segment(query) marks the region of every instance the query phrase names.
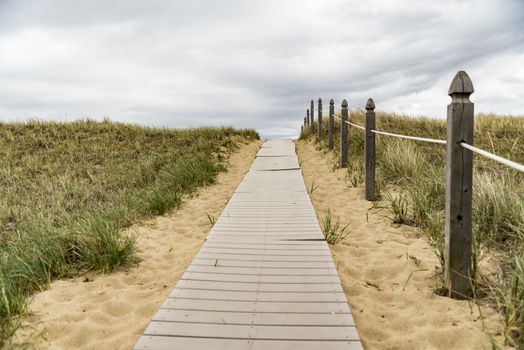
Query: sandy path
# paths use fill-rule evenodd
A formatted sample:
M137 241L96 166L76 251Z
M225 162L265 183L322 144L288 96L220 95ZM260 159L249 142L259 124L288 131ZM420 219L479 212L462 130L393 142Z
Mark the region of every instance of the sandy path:
M385 216L390 214L384 211L377 213L367 212L371 204L363 199L363 188L349 188L344 180L346 171L339 169L333 171L333 157L315 150L314 143L297 142L297 151L308 190L313 182L318 187L311 196L320 224L329 208L334 219L340 217L341 223L350 223L351 233L343 242L331 247L338 270L364 345L366 349L491 349L490 340L482 329L482 323L476 306L465 301L458 301L436 295L433 291L437 283L435 275L439 264L426 238L416 229L405 226L396 227ZM492 309L482 308L487 327L492 333L500 332L502 326L498 316Z
M131 349L134 345L153 316L185 270L203 243L211 226L205 213L218 217L251 165L262 142L253 142L242 146L240 150L232 155L228 172L220 174L216 184L200 190L196 196L184 202L181 209L169 216L155 218L133 229L140 234L139 247L141 251L140 255L144 260L139 267L106 275L95 275L90 282L84 282L84 278L54 281L50 289L37 294L30 306L29 326L39 330L45 329L43 336L32 339L38 347L46 349Z

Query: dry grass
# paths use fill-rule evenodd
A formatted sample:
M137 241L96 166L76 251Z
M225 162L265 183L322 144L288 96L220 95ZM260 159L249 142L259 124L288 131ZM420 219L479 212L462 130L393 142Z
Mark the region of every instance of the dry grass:
M178 207L184 194L192 193L197 187L212 183L220 171L225 170L225 158L236 146L236 141L258 139L258 134L251 130L235 130L231 128L204 128L181 130L154 129L109 122L82 121L71 123L53 123L33 121L28 123L0 123L0 241L0 347L7 342L20 325L19 317L26 310L27 298L31 293L46 288L53 278L75 275L91 270L105 272L139 263L136 253L136 237L123 233L123 229L148 216L163 214Z

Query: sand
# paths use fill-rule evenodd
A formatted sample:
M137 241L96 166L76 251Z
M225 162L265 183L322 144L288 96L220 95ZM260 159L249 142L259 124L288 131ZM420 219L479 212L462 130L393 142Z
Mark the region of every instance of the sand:
M185 200L181 208L171 215L156 217L143 223L131 230L139 234L140 257L144 260L139 267L106 275L97 275L85 276L68 280L58 280L52 283L49 289L35 295L30 305L30 315L26 320L27 327L17 335L20 340L28 339L39 348L46 349L131 349L134 345L164 300L188 266L203 243L211 227L206 213L218 217L251 165L262 142L252 142L241 147L239 151L231 154L229 172L219 174L217 184L200 189L196 196ZM35 331L41 332L41 336L34 336Z
M386 217L391 214L387 211L368 211L372 204L363 199L363 187L351 188L345 180L346 171L335 167L333 155L316 150L314 143L299 141L296 146L306 185L310 189L313 182L316 188L311 196L320 224L329 208L334 219L340 218L341 223L350 223L351 233L343 242L330 247L365 349L491 349L490 340L483 328L483 322L500 344L502 325L499 315L492 309L481 307L484 321L479 317L479 311L476 305L467 301L459 301L437 295L433 292L438 284L439 263L425 236L417 229L402 225L395 225Z

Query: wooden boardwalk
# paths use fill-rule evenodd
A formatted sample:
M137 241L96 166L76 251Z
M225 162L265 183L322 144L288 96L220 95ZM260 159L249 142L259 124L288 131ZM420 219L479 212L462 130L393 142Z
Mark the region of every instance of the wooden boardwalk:
M363 349L329 249L324 239L304 183L292 141L269 141L262 146L252 167L239 186L209 234L207 240L187 270L153 319L136 345L135 349L192 349L234 350L241 349L302 350Z

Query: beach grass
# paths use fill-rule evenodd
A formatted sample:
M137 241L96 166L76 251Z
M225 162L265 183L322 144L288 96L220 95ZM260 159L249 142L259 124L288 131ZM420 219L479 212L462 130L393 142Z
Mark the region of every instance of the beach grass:
M524 279L522 275L522 252L524 248L524 174L518 172L478 155L474 155L473 208L473 250L472 269L476 290L488 295L498 302L499 309L507 321L506 342L518 347L524 346L524 292ZM427 234L441 265L445 267L444 254L445 164L445 146L408 140L402 140L381 135L376 135L377 167L377 181L381 192L378 197L391 208L391 220L397 223L419 227ZM482 114L475 117L474 142L475 146L517 162L524 163L524 117ZM394 133L446 140L446 120L405 116L392 113L377 112L377 129ZM348 185L356 186L363 183L364 131L349 126L349 150L347 179ZM502 256L501 275L498 281L486 282L479 270L479 263L484 256L494 253ZM333 153L335 161L339 159L340 131L340 120L335 117L335 147ZM358 109L350 112L350 121L363 126L365 111ZM327 151L327 118L323 119L324 136L317 144L319 149ZM316 139L315 130L306 127L300 139Z
M161 129L105 121L99 122L85 120L67 123L33 121L25 123L0 123L0 240L0 348L8 343L21 324L21 317L27 309L28 298L32 293L45 289L54 278L77 276L88 271L107 272L140 264L137 248L137 237L127 228L150 216L166 214L180 206L184 196L191 195L198 187L214 183L218 173L227 169L227 156L238 147L239 143L260 139L255 131L229 128Z

